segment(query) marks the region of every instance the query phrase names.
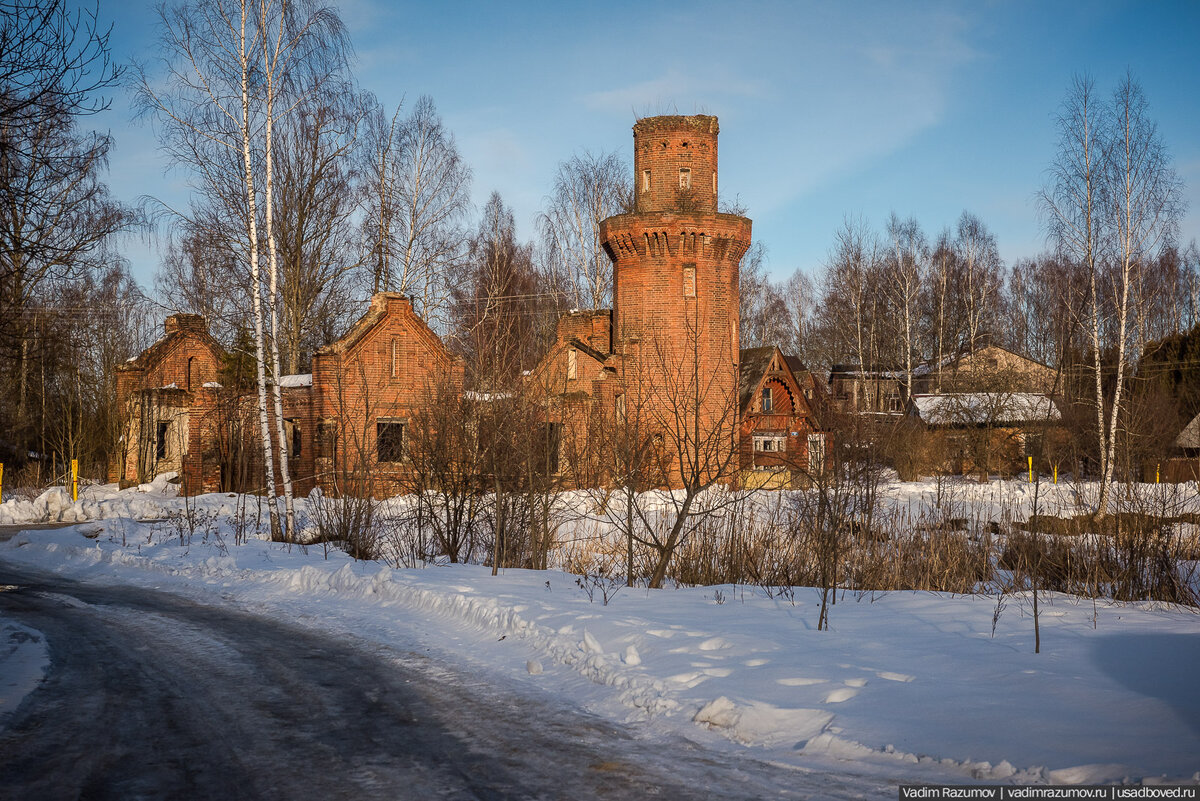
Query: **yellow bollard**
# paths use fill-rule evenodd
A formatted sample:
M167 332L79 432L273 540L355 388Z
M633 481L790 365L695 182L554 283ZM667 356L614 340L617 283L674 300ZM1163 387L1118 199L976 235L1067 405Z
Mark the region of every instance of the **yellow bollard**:
M1058 472L1057 465L1053 465L1053 482L1056 486L1057 482L1057 476Z
M0 463L0 503L2 503L3 497L2 489L3 483L3 467L4 467L3 463Z
M1156 464L1156 478L1155 483L1158 484L1160 483L1160 464Z
M72 497L73 501L78 501L78 463L77 459L72 459L71 462L72 490Z
M1033 474L1033 456L1026 457L1028 461L1029 479L1029 483L1033 483L1034 479Z

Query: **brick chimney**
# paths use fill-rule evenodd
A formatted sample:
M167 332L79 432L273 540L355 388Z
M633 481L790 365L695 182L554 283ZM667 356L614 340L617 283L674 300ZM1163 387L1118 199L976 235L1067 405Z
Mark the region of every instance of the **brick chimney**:
M206 333L206 323L205 319L202 315L181 313L168 316L165 320L164 324L165 332L169 334L186 331L200 333Z

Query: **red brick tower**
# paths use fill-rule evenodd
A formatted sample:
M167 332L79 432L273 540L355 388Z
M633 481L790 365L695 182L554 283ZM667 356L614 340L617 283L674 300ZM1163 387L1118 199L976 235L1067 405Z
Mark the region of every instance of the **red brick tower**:
M745 217L717 212L718 120L711 115L653 117L640 120L633 126L636 212L611 217L601 223L601 238L614 266L612 350L634 364L641 364L640 380L651 385L678 384L667 393L678 396L683 384L693 383L688 389L709 425L732 426L737 413L728 414L727 406L736 402L738 369L739 263L751 242L751 221ZM653 405L669 402L660 393ZM659 416L671 416L660 407Z

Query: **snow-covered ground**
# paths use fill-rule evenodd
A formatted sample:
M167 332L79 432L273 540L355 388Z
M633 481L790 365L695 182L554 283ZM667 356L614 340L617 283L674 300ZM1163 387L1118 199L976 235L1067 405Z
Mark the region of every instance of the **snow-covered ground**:
M826 631L816 631L819 597L813 589L770 597L762 588L730 586L664 590L620 589L607 600L568 573L444 566L398 570L316 547L301 549L257 540L236 546L228 518L238 499L214 494L198 501L215 522L188 544L163 517L181 504L167 483L134 490L90 487L78 504L58 495L0 505L0 522L84 521L60 530L23 532L0 546L0 559L100 582L126 582L231 603L316 627L389 643L399 619L436 633L444 647L480 669L561 694L608 718L679 732L716 748L747 749L766 761L802 769L844 771L894 780L1024 782L1200 781L1200 614L1165 605L1097 603L1057 594L1041 598L1041 654L1035 654L1031 599L901 592L872 596L840 595ZM45 667L45 646L30 632L0 621L0 722ZM1028 515L1028 485L1009 483L959 487L963 501L988 514ZM917 504L930 485L888 486L892 507ZM10 666L20 664L28 678L9 684Z

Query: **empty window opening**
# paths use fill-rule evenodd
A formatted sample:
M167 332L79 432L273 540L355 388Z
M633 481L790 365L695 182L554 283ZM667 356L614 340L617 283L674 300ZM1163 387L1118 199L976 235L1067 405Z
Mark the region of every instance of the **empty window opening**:
M626 404L625 393L616 395L615 402L615 410L617 422L624 422L626 418Z
M557 474L560 470L560 458L559 458L561 442L562 422L548 422L546 426L545 448L543 464L545 474Z
M170 422L159 422L157 426L156 453L156 459L162 460L168 458L168 444L170 429Z
M400 340L397 338L393 338L391 344L391 376L394 380L400 378L401 368L401 360L402 358Z
M577 349L572 347L568 350L567 380L573 380L577 378Z
M187 359L186 370L186 380L185 378L186 389L190 392L193 388L193 382L196 357L190 357Z
M651 170L645 168L642 172L642 184L641 188L643 192L648 192L651 187Z
M317 427L316 442L316 456L319 458L331 458L334 456L337 434L337 423L333 421L323 421L318 423Z
M685 266L683 269L683 295L686 297L696 297L696 268L693 266Z
M377 460L382 463L394 463L402 461L404 450L405 422L381 420L377 422Z
M293 418L291 419L285 419L284 423L286 436L289 443L289 458L298 458L301 454L301 432L298 419Z
M771 388L767 387L762 389L761 398L761 408L764 413L768 413L773 411L773 398Z
M691 172L690 168L679 168L679 185L680 189L689 189L691 186Z

